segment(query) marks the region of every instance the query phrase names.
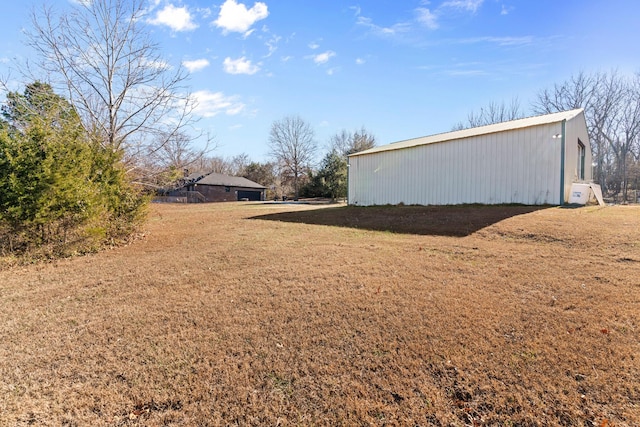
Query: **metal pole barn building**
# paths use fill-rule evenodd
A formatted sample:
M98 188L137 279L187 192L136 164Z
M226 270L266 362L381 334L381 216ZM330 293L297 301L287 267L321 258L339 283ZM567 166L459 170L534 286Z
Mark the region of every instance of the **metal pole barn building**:
M592 157L583 109L539 116L397 142L349 155L348 188L348 203L352 205L422 205L493 204L562 205L568 201L572 183L592 181Z

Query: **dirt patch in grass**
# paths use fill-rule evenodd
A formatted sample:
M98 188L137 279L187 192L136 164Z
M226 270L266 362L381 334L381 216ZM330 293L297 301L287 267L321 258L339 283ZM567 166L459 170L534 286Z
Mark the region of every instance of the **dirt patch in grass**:
M579 209L504 207L419 208L346 208L327 206L230 203L186 206L154 205L144 239L126 247L58 262L5 269L0 274L0 425L201 425L515 425L640 426L640 209L636 207L591 207ZM405 224L394 230L387 224Z

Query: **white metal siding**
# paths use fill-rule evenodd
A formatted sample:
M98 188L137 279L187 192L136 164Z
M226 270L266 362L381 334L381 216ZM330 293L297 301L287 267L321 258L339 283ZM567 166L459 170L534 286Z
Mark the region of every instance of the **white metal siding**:
M349 202L356 205L405 204L433 205L479 203L485 204L518 203L531 205L548 204L558 204L560 197L560 140L551 137L561 132L561 122L475 136L462 139L360 155L350 157L349 180ZM588 139L581 138L584 144L588 144Z

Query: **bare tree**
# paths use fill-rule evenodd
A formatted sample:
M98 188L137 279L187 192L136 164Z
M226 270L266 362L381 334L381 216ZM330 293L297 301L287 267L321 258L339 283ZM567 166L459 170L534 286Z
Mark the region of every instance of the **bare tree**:
M342 130L330 137L329 142L327 147L329 152L333 152L334 151L342 155L347 155L351 147L353 134L345 129Z
M485 107L480 108L479 112L469 112L466 122L460 122L453 127L453 130L459 130L509 121L523 118L525 114L520 105L518 98L516 97L507 105L504 101L500 103L492 102Z
M608 121L602 120L602 128L598 128L599 135L605 139L613 155L615 163L615 177L614 184L617 190L622 192L622 200L627 203L628 199L629 176L627 166L630 159L639 155L632 150L637 147L640 136L640 82L637 75L631 79L620 78L617 74L612 73L604 82L601 88L605 91L600 99L606 99L605 94L611 94L612 105L603 105L602 109L609 107L612 113L607 116Z
M599 92L603 92L599 88L603 76L596 74L588 74L581 72L563 82L554 84L553 88L541 90L532 104L533 111L537 114L547 114L580 108L584 109L594 160L596 164L594 179L606 190L605 160L607 153L607 147L606 140L599 135L598 129L602 128L601 121L610 115L610 108L605 106L611 106L610 94L604 91L606 99L598 100Z
M538 114L547 114L581 108L592 112L593 103L599 77L598 75L590 75L580 72L564 82L554 84L553 89L544 89L539 92L537 98L532 104L533 111Z
M363 127L362 128L353 132L349 132L344 129L332 136L329 141L329 152L335 152L343 156L347 156L351 154L369 149L376 146L376 137Z
M251 162L249 155L245 153L242 153L232 157L230 161L231 169L231 175L238 176L243 176L247 167Z
M57 13L50 7L45 6L32 12L32 28L27 33L28 43L40 56L39 68L50 78L53 86L65 89L71 102L80 112L85 128L106 147L116 151L122 151L132 164L139 157L159 149L177 136L181 139L191 131L193 103L184 84L187 75L181 67L173 68L160 56L158 46L150 40L142 26L144 13L143 0L94 0L74 2L69 13Z
M280 120L272 123L269 140L270 155L275 159L278 164L283 170L284 174L292 178L295 198L297 200L299 196L300 182L300 178L308 168L312 162L317 148L317 143L314 138L314 132L310 125L298 116L288 116Z
M251 163L250 157L246 153L242 153L233 157L211 156L204 155L193 164L195 169L205 172L213 172L227 175L238 176L243 176L245 168Z
M136 173L132 174L136 183L152 187L165 187L178 181L184 177L186 171L190 171L203 170L199 166L210 150L206 146L199 148L194 147L190 136L180 133L175 133L174 135L166 138L166 142L162 146L150 148L149 152L136 162L137 166Z
M608 73L602 72L590 74L580 73L561 83L557 84L552 88L541 91L533 105L534 112L545 114L577 108L584 108L595 165L595 180L602 186L604 191L616 194L622 192L623 200L627 201L627 189L629 181L627 164L633 158L640 157L638 142L640 138L640 75L629 78L614 71Z

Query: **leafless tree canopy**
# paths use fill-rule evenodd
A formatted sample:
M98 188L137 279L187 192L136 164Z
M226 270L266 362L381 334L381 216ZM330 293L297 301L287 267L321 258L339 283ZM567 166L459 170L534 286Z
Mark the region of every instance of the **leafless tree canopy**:
M247 167L251 162L249 155L245 153L240 154L232 157L212 156L203 156L190 166L193 170L197 170L207 172L212 172L234 176L243 176Z
M329 150L334 151L341 155L346 156L361 151L363 151L376 146L376 137L363 127L361 129L353 132L349 132L344 129L331 137L329 143Z
M485 107L483 107L477 112L470 112L467 119L467 122L460 122L453 127L453 130L460 130L470 128L483 126L498 123L524 118L525 114L521 107L518 98L513 98L508 106L505 102L498 103L492 102Z
M289 175L293 178L295 198L297 199L299 195L299 181L302 174L306 171L313 161L317 147L317 143L314 138L314 132L310 125L298 116L288 116L278 121L276 121L272 124L269 138L270 155L274 158L285 174Z
M47 6L32 11L32 27L28 35L28 43L39 55L41 61L38 65L54 86L67 91L68 98L81 114L85 127L106 147L122 151L132 160L159 149L169 141L183 140L191 123L192 102L185 86L186 73L180 68L172 68L159 54L158 46L148 38L147 32L142 29L144 12L142 0L95 0L73 4L71 12L62 14Z
M621 75L617 71L588 74L580 73L561 83L556 84L553 88L542 90L533 104L533 108L536 113L542 114L578 108L584 108L595 164L595 179L606 192L615 194L622 193L622 199L626 201L630 181L629 166L637 168L640 157L640 73L630 77ZM634 177L637 187L638 176Z

